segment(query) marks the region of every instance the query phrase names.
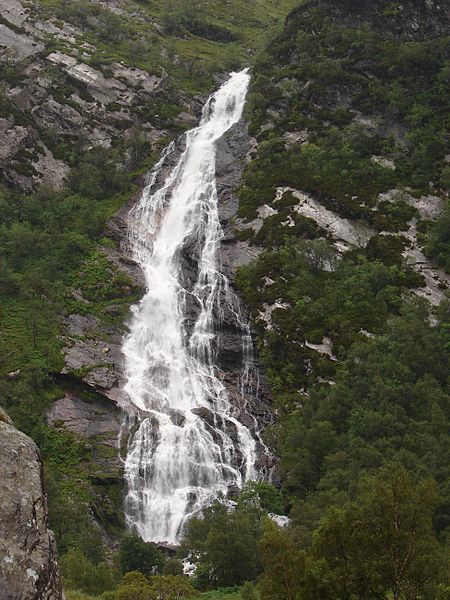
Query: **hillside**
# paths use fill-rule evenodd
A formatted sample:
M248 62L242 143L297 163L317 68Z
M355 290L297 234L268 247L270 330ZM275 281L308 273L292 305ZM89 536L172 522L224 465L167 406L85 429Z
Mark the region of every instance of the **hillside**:
M284 29L259 56L254 68L248 116L255 141L251 162L247 165L239 192L240 206L236 227L238 237L261 252L257 260L240 270L238 282L252 314L261 354L280 419L272 438L281 458L282 482L293 518L302 538L308 539L319 518L330 505L341 505L356 494L359 479L388 460L398 461L419 477L430 476L438 483L442 498L434 520L443 539L449 522L447 435L449 423L448 356L448 133L448 12L438 3L405 2L335 3L330 0L304 3L289 15Z

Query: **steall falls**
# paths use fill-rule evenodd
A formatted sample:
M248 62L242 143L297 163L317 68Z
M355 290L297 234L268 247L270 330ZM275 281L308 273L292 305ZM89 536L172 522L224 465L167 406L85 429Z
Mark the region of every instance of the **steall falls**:
M245 382L252 367L251 341L248 326L239 313L235 297L220 270L218 250L223 233L219 220L217 191L215 181L215 153L217 140L241 118L250 76L246 70L234 74L205 104L200 125L187 133L185 150L159 190L155 184L174 145L168 147L150 175L148 184L130 216L129 242L132 256L145 272L146 293L140 303L133 308L130 332L123 345L126 363L125 410L137 418L138 426L130 437L125 467L127 490L125 508L128 525L148 541L178 542L185 521L231 486L240 488L245 480L257 478L255 440L250 431L235 418L227 392L215 365L216 345L224 299L234 313L237 325L242 331L243 358L241 392L245 394ZM181 255L187 244L198 254L196 282L185 281ZM187 305L197 306L193 324L187 317ZM213 418L207 421L201 418L205 409Z

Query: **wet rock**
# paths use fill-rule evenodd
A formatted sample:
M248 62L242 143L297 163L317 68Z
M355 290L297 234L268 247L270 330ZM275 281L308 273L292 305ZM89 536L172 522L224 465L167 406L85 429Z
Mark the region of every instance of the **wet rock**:
M217 143L216 158L216 179L219 198L219 215L224 233L224 238L221 245L220 254L223 271L232 282L235 277L236 269L252 261L262 250L256 246L250 246L249 242L237 240L234 231L234 227L239 228L239 220L235 219L239 206L239 201L235 193L241 179L244 165L251 148L251 139L248 133L248 125L242 119L226 133Z
M224 432L225 432L235 445L236 447L239 443L239 438L238 431L237 427L235 423L229 419L223 417L222 421L223 423L222 428Z
M186 418L184 414L180 411L176 410L171 410L170 412L170 416L173 424L174 424L181 427L184 425Z
M205 407L199 407L191 410L192 413L200 417L202 420L213 428L215 428L215 417L213 412Z
M227 331L222 328L218 336L217 351L218 354L217 361L219 367L224 370L231 369L238 367L242 364L243 355L242 342L242 332L238 331Z
M21 370L20 369L16 369L18 370L10 372L7 375L7 379L10 380L18 380L21 374Z
M63 598L57 562L56 546L53 534L48 528L47 498L44 491L42 465L38 449L32 440L3 419L0 419L0 482L0 576L1 584L0 597L4 600L59 600Z

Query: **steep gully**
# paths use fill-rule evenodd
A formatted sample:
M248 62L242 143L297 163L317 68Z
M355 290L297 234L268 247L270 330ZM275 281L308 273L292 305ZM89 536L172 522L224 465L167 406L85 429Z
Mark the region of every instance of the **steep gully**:
M121 404L127 417L123 433L128 436L125 463L126 496L125 511L128 526L148 541L177 543L187 520L218 497L242 487L244 480L264 477L271 464L270 456L260 437L258 420L246 406L258 400L258 373L253 358L250 330L237 298L221 268L219 248L224 235L220 222L216 181L216 146L221 137L241 119L250 76L246 70L231 74L229 80L205 103L200 125L186 133L185 148L171 170L166 167L175 151L173 143L167 147L149 177L141 198L128 215L128 252L144 272L146 292L140 303L133 307L129 333L123 344L125 381ZM233 369L223 368L226 361L226 339L229 332L240 340L240 359Z

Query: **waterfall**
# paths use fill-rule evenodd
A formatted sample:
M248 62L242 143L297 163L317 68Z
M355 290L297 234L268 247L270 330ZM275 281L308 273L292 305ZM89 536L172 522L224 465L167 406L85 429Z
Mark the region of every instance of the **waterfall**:
M187 519L233 487L241 487L245 479L256 478L256 441L251 432L233 416L233 407L215 362L220 315L225 302L236 317L236 326L242 330L243 357L241 395L251 366L251 343L248 326L240 316L226 279L220 272L218 251L223 234L219 220L215 173L216 141L241 118L250 76L245 70L231 75L229 79L206 103L199 126L187 132L185 150L160 187L155 189L174 145L168 147L150 175L142 197L130 214L129 241L131 255L140 265L145 275L146 292L140 303L133 307L129 334L123 345L126 381L122 404L131 421L125 468L127 491L125 501L127 524L145 540L177 543ZM186 259L192 265L190 274L186 274Z

